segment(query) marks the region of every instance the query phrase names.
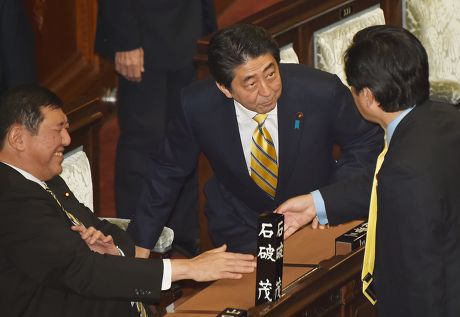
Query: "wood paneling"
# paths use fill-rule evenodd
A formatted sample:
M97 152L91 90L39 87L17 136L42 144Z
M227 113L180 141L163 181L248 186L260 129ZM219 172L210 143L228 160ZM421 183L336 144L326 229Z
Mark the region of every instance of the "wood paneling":
M97 0L26 0L27 7L34 29L37 54L37 63L40 83L59 95L64 101L64 109L69 118L72 143L68 150L82 145L89 158L92 169L94 188L97 189L98 171L98 133L103 117L107 112L109 108L99 100L107 90L115 87L115 74L111 64L100 59L93 51L97 12ZM95 190L95 211L99 209L97 190Z
M401 16L401 0L330 0L326 1L322 0L284 0L242 20L241 22L251 23L269 29L281 47L292 42L302 64L313 65L313 33L317 30L336 22L348 16L350 11L353 14L375 5L379 4L384 11L385 17L387 24L398 25L402 25ZM200 78L205 77L209 73L207 69L207 47L209 42L210 36L199 40L198 45L198 52L196 56Z

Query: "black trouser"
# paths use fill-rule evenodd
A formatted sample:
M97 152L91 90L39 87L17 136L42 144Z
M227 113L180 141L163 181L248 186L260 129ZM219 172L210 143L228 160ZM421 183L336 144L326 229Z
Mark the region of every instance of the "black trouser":
M121 132L117 147L115 171L115 188L117 213L119 217L128 218L135 212L146 173L149 156L159 145L164 137L166 125L180 110L180 90L195 79L195 69L191 64L183 68L176 70L150 70L146 69L141 82L130 82L119 76L118 111L118 118ZM198 179L197 174L195 170L185 185L177 201L175 209L167 225L175 231L175 237L174 242L191 254L196 254L199 243L198 195Z

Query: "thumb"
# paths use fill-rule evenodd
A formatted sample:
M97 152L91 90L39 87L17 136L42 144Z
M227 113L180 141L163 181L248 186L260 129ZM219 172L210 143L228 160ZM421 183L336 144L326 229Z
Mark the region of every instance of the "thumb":
M286 201L279 206L277 208L274 212L279 214L283 214L284 213L290 209L290 200L288 200Z
M227 248L227 246L228 245L224 244L223 245L217 248L213 249L207 252L211 253L214 253L225 252Z

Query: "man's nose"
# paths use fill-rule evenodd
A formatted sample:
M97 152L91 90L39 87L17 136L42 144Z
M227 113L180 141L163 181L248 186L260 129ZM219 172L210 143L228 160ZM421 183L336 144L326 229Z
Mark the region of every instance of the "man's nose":
M62 143L64 146L68 146L71 142L71 138L69 134L67 129L63 129L62 136Z
M266 97L271 95L271 90L269 86L266 82L267 81L261 81L261 83L259 87L259 95Z

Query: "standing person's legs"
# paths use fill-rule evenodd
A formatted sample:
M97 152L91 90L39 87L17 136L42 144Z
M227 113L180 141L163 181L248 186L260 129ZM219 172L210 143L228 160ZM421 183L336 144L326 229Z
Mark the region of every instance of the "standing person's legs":
M115 194L117 213L118 217L130 218L135 210L143 184L148 161L149 154L164 136L166 112L166 71L152 71L146 69L141 82L130 82L119 76L118 107L118 118L120 129L120 135L117 146L115 170Z
M117 213L119 217L128 218L134 213L144 181L150 153L160 144L165 132L166 123L176 116L180 109L180 95L181 89L191 83L195 78L195 71L192 63L188 66L174 71L156 71L146 70L140 83L131 82L119 77L118 118L121 132L117 147L115 179L115 189ZM198 193L198 177L195 169L184 186L176 203L176 207L168 224L175 232L174 244L190 255L198 254L199 244Z
M174 244L177 250L190 256L195 255L199 252L200 238L200 230L198 212L198 177L197 168L191 175L190 175L181 192L178 199L173 213L167 225L173 229L175 233ZM168 105L166 114L168 122L177 116L179 111L182 111L180 102L181 90L195 80L196 74L194 66L191 62L190 65L178 70L168 72L168 93L167 95Z

